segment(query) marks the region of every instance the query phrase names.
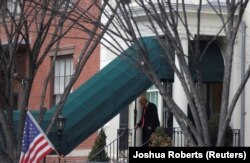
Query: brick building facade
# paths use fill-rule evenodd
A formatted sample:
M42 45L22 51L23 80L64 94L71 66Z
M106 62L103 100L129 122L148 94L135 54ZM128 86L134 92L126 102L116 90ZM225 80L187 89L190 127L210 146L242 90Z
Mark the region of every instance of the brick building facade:
M86 42L85 38L88 38L87 34L75 28L73 28L61 39L54 68L52 77L50 78L46 93L44 105L48 109L55 105L68 82L70 77L74 71L75 66L79 58L78 58ZM52 63L52 59L56 48L51 48L51 49L39 68L34 79L30 96L28 106L28 110L35 110L39 108L42 94L44 87L44 83L47 76ZM20 45L16 55L15 64L15 70L16 81L14 81L14 105L16 109L20 108L23 96L23 85L25 81L25 77L28 72L28 58L26 54L25 48L20 41ZM78 88L82 84L96 73L100 68L100 48L98 45L94 52L88 60L75 84L72 89L72 92ZM89 152L94 144L96 138L99 133L96 132L88 138L77 147L68 155L62 158L63 162L76 162L86 160ZM5 35L4 27L0 24L0 40L2 45L7 44L8 40ZM57 156L49 156L46 158L46 162L58 162ZM79 3L79 6L86 7L89 2L84 0ZM33 36L31 31L30 39L32 45ZM93 9L91 11L93 15L97 11ZM41 48L42 53L45 49ZM46 46L46 39L44 43Z

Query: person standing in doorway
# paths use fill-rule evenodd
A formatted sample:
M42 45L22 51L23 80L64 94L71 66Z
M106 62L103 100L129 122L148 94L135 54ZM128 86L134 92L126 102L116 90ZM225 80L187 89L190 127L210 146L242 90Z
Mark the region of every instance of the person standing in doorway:
M158 114L156 105L148 101L146 97L145 96L141 96L139 99L139 102L143 109L142 116L140 120L135 127L136 130L139 127L143 128L142 129L142 141L143 147L148 147L149 143L149 139L151 135L160 124Z

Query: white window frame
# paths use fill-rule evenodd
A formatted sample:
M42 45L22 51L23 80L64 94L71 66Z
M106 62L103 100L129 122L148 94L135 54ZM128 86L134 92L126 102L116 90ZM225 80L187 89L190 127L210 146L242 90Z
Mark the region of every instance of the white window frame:
M15 11L16 14L20 14L21 12L20 4L19 4L18 0L10 0L8 1L7 2L7 7L9 11L9 12L14 13Z
M59 3L63 9L65 7L68 2L68 6L69 8L72 7L75 2L75 0L61 0L59 1L64 1L64 4Z
M158 106L159 100L159 90L155 87L157 86L153 85L147 90L147 94L146 95L148 100L156 105L158 109L159 104ZM152 99L152 95L153 93L156 94L156 99Z
M73 67L73 55L68 55L66 56L58 56L55 62L54 75L54 92L53 92L55 99L55 104L57 104L59 102L60 98L69 82L74 72Z

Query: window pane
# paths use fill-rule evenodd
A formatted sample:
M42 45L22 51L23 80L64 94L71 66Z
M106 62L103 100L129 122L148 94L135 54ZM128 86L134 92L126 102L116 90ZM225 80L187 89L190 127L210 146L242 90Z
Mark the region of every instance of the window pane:
M60 76L65 76L65 60L61 59L60 62Z
M65 85L64 81L64 77L60 77L60 83L59 88L60 86L59 90L60 89L59 93L62 94L64 91Z
M54 82L54 94L59 94L59 90L60 82L58 77L55 77Z
M155 87L157 86L153 85L148 89L151 90L155 90L157 88Z
M16 12L14 13L19 14L20 14L21 10L20 6L19 1L15 0L11 0L6 3L8 3L7 6L8 10L12 13Z
M60 63L57 59L55 62L55 77L59 76L60 68Z
M69 84L70 78L70 76L66 76L65 79L65 87Z
M55 95L55 104L59 104L58 103L60 99L61 95Z
M151 86L148 90L146 95L148 100L153 103L158 107L158 91L155 86L154 84L153 86Z
M54 95L58 95L62 94L64 92L65 88L68 84L70 80L71 76L73 72L72 56L70 56L64 57L66 56L61 57L59 56L56 61L55 64L54 88ZM54 97L57 98L56 96ZM56 102L56 99L55 100Z
M157 92L149 92L149 101L155 104L157 104L158 100L157 102Z
M73 75L72 74L72 59L66 59L66 71L65 76Z

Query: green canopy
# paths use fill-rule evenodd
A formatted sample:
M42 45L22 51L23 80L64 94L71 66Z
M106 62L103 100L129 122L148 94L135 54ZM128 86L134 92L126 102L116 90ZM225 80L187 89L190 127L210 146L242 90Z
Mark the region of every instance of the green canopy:
M131 58L136 59L138 56L138 50L136 46L133 46L128 49L119 57L115 59L71 94L69 96L63 109L63 114L67 119L66 127L63 134L62 147L62 153L67 154L71 151L84 140L110 120L120 112L145 90L149 88L152 84L148 78L138 69L132 61ZM169 66L165 65L165 71L162 70L164 66L160 64L161 60L159 56L164 52L155 38L144 38L143 40L150 54L149 58L155 70L162 78L173 79L173 72ZM54 142L58 141L53 132L48 137Z
M201 73L203 82L221 82L223 81L224 71L224 63L220 49L216 43L214 42L212 43L211 43L209 47L206 51L204 56L201 62ZM195 72L195 68L192 58L191 56L189 59L189 67L191 71L193 77L195 81L197 80L197 76ZM208 41L200 41L199 46L200 44L200 50L202 53L208 43Z

